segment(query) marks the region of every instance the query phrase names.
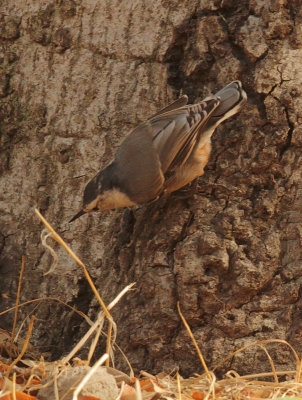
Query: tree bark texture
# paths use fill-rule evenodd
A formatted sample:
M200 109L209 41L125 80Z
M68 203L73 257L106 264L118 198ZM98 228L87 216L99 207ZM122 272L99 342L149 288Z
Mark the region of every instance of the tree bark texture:
M56 296L95 318L99 307L80 269L61 247L54 246L60 259L55 272L43 277L53 259L40 243L41 224L33 212L36 206L86 264L105 302L109 303L121 289L131 282L136 282L136 290L127 295L112 312L118 327L117 341L136 370L144 369L153 372L172 369L178 364L185 375L202 370L191 341L179 318L176 307L178 301L209 366L213 366L232 351L256 340L278 338L287 340L302 354L301 320L302 246L302 8L299 0L182 0L63 0L17 0L1 2L0 39L0 186L0 271L1 311L14 304L22 255L26 257L21 301L44 296ZM151 205L84 216L72 225L67 222L81 207L83 188L90 178L110 161L120 142L132 128L182 93L188 94L190 101L196 101L236 79L241 79L249 99L241 114L220 126L213 138L213 151L204 176L199 179L195 194L185 199L176 194ZM34 312L38 317L32 342L57 357L68 351L72 345L87 329L87 324L60 304L49 301L41 304ZM252 348L230 360L220 370L235 369L242 373L261 372L270 368L265 354ZM293 368L294 361L287 347L270 347L277 369ZM7 314L0 319L1 327L10 328L13 314ZM29 312L28 307L20 310L20 322ZM117 353L117 367L126 366Z

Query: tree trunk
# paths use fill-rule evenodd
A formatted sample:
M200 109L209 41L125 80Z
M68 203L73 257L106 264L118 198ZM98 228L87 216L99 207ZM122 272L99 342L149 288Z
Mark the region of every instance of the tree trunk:
M61 247L55 246L60 261L52 275L42 276L50 267L53 257L41 246L40 235L42 226L33 211L36 206L87 265L104 301L108 304L121 289L131 282L136 282L136 290L126 295L112 312L118 327L117 341L136 370L145 369L151 372L169 370L179 365L183 374L188 375L202 370L192 343L178 316L176 305L177 300L210 367L233 351L258 339L287 339L300 354L302 350L300 285L302 281L302 215L302 165L302 10L299 0L188 0L182 1L86 0L26 1L2 1L0 27L0 119L1 139L0 158L0 285L2 311L15 303L22 254L26 259L21 301L44 296L58 297L94 318L99 307L80 269ZM137 208L112 211L86 216L69 225L67 221L81 208L83 189L88 180L111 160L120 142L131 129L184 92L193 103L236 79L241 80L250 100L239 115L222 124L213 137L213 150L204 176L199 179L196 193L186 200L175 194L165 200ZM55 358L68 351L87 328L87 323L54 300L41 303L34 313L38 316L32 341ZM222 366L221 371L235 369L241 373L258 372L271 369L264 353L251 348ZM292 368L294 362L288 349L271 346L276 368ZM0 326L11 329L12 313L0 318ZM19 322L28 314L30 308L21 308ZM124 360L116 353L117 367L124 368Z

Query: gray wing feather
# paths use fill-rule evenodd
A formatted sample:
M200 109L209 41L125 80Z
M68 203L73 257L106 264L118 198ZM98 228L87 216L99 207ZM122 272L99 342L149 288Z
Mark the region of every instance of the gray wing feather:
M138 203L145 203L155 198L162 191L164 180L162 165L159 157L159 153L164 154L165 141L171 141L171 136L173 139L173 131L175 123L171 117L159 119L158 122L154 121L154 126L150 124L150 120L173 111L177 114L177 110L186 105L188 101L188 97L184 95L161 110L144 123L139 126L127 136L116 153L115 160L119 173L120 182L126 182L125 189L130 199L134 199ZM155 132L161 132L164 128L167 135L158 142L159 151L153 142Z
M219 107L215 110L214 115L215 116L216 114L220 116L224 114L234 107L234 106L240 99L241 94L237 87L234 87L233 84L229 84L228 86L222 89L214 95L218 97L220 97L221 101Z
M182 96L167 106L160 110L155 114L149 118L149 120L155 117L170 111L178 109L183 106L187 105L188 100L188 96L184 95Z
M220 100L215 97L211 97L204 102L194 105L185 106L156 116L147 121L152 125L153 145L157 152L161 163L163 172L172 171L183 165L192 153L196 144L197 144L202 133L202 129L206 124L214 110L219 106Z
M138 127L127 136L116 153L115 162L118 169L118 175L121 185L124 185L123 189L130 198L137 203L145 203L157 197L162 190L164 179L158 154L152 144L152 130L150 125L147 123Z
M154 134L153 145L158 153L161 163L163 172L165 173L177 155L179 151L185 143L190 127L185 114L169 120L169 125L167 124L158 132ZM151 121L152 127L153 129L153 125Z

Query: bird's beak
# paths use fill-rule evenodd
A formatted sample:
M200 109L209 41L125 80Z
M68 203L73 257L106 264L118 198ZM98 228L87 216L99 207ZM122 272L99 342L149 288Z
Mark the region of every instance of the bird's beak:
M85 211L82 210L78 212L69 222L70 223L82 216L84 213L85 215Z

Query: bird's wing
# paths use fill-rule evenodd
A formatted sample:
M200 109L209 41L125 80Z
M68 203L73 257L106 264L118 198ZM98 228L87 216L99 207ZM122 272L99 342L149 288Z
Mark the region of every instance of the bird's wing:
M167 106L160 110L155 114L148 118L148 120L149 120L167 112L169 112L173 110L179 109L179 108L184 106L187 105L188 100L188 96L186 95L182 95L182 96L178 98L178 99L171 103Z
M118 170L118 174L119 184L122 188L133 201L137 203L143 203L151 201L159 195L163 188L164 178L162 167L157 149L153 146L153 128L149 121L154 118L158 118L162 115L173 112L186 105L188 100L188 96L184 95L158 112L136 128L128 135L122 143L116 154L115 159L116 166Z
M128 195L130 199L136 203L145 203L154 199L159 195L163 188L164 179L158 154L152 144L152 132L151 127L148 123L137 127L127 136L116 153L115 160L117 171L118 184L124 192Z
M195 146L198 142L203 128L206 124L214 110L220 105L220 98L213 96L200 103L193 105L189 105L158 114L147 121L150 124L152 131L153 146L158 154L163 173L171 172L184 164L192 153Z

